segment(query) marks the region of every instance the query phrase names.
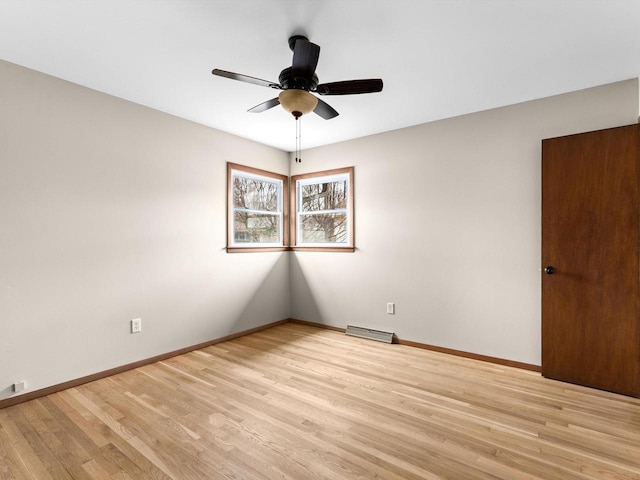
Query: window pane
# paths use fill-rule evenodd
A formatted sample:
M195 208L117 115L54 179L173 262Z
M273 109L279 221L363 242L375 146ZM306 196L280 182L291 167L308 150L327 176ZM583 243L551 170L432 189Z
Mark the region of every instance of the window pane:
M347 243L348 238L347 231L347 217L346 213L333 213L329 214L309 214L300 216L301 226L299 234L301 238L302 243Z
M344 180L335 181L323 183L301 185L301 211L305 212L341 209L347 208L347 201L348 183L346 179Z
M257 214L246 212L236 211L234 215L234 243L280 243L280 215Z
M234 208L240 208L252 210L267 211L278 212L278 205L279 183L240 176L234 176L233 195Z

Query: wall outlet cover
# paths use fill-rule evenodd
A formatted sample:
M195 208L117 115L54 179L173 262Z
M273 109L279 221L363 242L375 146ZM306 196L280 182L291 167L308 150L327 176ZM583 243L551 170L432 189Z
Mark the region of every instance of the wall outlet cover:
M137 333L141 332L142 328L141 322L142 322L141 318L131 319L131 333Z

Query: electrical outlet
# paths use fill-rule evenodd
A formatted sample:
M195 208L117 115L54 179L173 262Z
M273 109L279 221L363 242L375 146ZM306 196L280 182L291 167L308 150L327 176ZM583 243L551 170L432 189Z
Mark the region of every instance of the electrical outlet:
M26 382L24 381L20 381L13 384L12 389L14 393L18 393L24 391L26 388Z
M131 319L131 333L137 333L141 332L142 328L142 320L141 318Z
M391 302L390 301L387 305L386 310L387 314L395 314L395 304Z

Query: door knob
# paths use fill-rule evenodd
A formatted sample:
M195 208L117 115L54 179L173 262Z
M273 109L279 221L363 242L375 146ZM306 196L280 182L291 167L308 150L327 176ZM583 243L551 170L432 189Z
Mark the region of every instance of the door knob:
M549 275L554 274L555 272L555 268L552 266L547 266L544 268L544 272Z

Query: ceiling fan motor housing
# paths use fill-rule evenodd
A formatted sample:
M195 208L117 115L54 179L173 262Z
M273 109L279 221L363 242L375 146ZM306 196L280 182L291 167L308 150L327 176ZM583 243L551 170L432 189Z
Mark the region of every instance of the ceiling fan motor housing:
M288 67L281 71L279 78L279 82L282 89L300 89L308 91L316 89L319 81L318 76L314 73L311 78L306 78L303 76L299 76L295 75L292 67Z

